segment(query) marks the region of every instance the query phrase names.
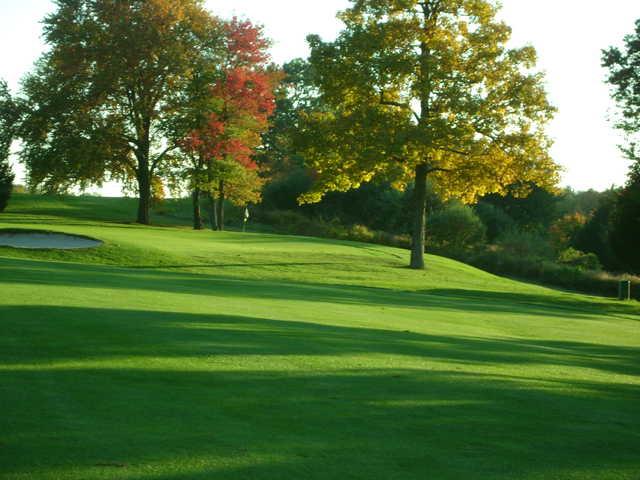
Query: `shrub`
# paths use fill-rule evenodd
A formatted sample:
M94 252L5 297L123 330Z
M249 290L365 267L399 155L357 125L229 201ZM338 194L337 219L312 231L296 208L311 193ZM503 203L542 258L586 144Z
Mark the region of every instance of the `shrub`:
M585 270L601 270L602 267L596 254L582 252L573 248L567 248L560 253L558 259L560 263L576 267Z
M547 239L536 233L525 232L513 230L502 235L497 241L497 245L500 251L507 255L510 255L518 258L551 259L554 257L554 250Z
M640 299L640 277L626 274L616 275L606 272L586 269L566 264L561 264L535 257L518 256L497 250L485 249L484 251L471 253L457 258L479 268L495 274L515 277L575 291L612 297L616 297L619 280L628 280L632 281L632 290L634 298Z
M429 244L438 250L453 252L466 250L484 243L486 236L486 229L479 217L470 207L457 203L450 203L442 209L432 214L428 219L427 231Z

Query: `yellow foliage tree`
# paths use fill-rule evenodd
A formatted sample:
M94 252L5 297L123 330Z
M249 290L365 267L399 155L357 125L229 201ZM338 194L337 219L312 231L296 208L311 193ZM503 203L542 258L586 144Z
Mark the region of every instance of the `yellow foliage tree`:
M517 183L548 187L557 184L559 168L548 155L550 144L543 127L552 117L554 109L548 102L541 74L535 71L536 53L532 47L507 48L511 29L496 19L498 3L487 0L352 0L352 7L339 14L346 27L335 42L326 43L316 36L310 36L312 81L319 92L322 108L305 113L297 144L309 166L317 172L317 181L313 190L301 198L301 202L318 202L327 191L347 191L377 177L392 179L400 189L413 181L415 188L415 213L411 268L424 269L427 176L431 178L444 198L456 197L468 203L487 193L505 193L508 186Z

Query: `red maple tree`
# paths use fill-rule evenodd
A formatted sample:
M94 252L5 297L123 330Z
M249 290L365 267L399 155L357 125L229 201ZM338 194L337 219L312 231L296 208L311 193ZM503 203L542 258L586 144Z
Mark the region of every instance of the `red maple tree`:
M208 191L217 197L217 229L224 229L224 217L225 184L234 181L234 175L243 175L243 170L257 170L257 165L253 159L256 148L260 146L262 133L268 128L269 118L275 110L275 89L281 75L278 71L269 65L270 58L268 53L269 43L264 37L262 29L249 22L234 18L224 24L226 56L215 81L209 88L209 94L212 100L208 105L216 105L212 110L203 113L201 126L191 131L183 141L183 149L198 156L202 165L208 173ZM226 168L220 168L222 163L226 163Z

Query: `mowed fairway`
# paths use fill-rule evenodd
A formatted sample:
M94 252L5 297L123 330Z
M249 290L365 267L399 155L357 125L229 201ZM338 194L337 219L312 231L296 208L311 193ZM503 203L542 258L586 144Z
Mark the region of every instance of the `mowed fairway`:
M51 202L19 197L0 219L0 228L41 228L93 236L106 243L96 250L71 252L21 251L0 247L0 478L5 479L250 480L309 479L545 479L640 479L640 306L562 292L502 279L444 258L429 257L425 273L407 270L408 252L379 246L296 237L259 234L194 232L185 227L142 227L117 223L116 201Z

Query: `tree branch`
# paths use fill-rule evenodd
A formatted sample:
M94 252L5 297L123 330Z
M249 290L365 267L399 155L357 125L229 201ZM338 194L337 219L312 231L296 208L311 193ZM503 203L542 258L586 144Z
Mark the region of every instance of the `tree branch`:
M385 100L384 95L384 91L380 91L380 102L379 100L380 105L392 106L404 109L409 110L416 120L420 123L420 117L411 107L408 103L403 103L389 100Z
M177 148L176 144L168 146L164 151L163 151L152 161L151 166L151 172L153 172L162 159L171 151Z
M440 167L430 167L429 169L428 167L427 174L428 174L436 172L451 172L454 170Z
M464 156L471 156L471 152L467 152L448 147L440 146L435 149L446 151L452 153L453 153Z

